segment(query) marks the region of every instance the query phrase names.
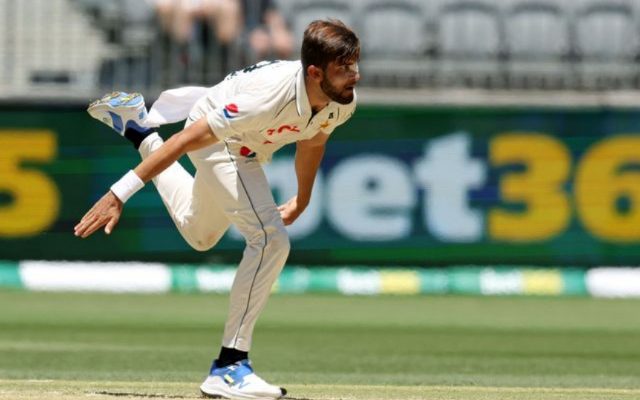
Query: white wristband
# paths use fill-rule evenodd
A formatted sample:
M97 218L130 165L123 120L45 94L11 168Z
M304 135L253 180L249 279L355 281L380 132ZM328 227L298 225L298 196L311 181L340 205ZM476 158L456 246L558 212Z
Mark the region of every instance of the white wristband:
M119 180L111 186L110 190L124 203L134 194L138 191L144 187L144 183L137 175L133 170L130 170Z

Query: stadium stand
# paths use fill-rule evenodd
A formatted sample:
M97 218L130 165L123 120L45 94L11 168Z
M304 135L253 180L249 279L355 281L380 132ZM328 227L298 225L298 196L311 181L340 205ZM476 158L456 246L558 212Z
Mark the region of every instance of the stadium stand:
M426 56L428 51L433 47L433 37L430 36L424 11L419 1L393 1L388 0L366 2L362 10L362 18L360 30L362 36L368 39L362 43L362 60L361 64L363 80L363 84L390 86L414 87L425 83L431 78L432 66Z
M581 60L576 63L582 86L588 88L633 87L637 87L638 72L638 13L640 9L629 1L602 0L585 2L584 6L579 9L576 16L576 38L575 49Z
M437 9L436 35L437 39L436 57L438 58L436 73L436 83L442 86L471 86L494 87L501 84L503 80L503 64L502 60L503 36L501 32L499 8L490 1L464 0L462 1L443 1Z
M554 88L572 87L574 75L570 61L571 56L569 19L567 15L568 10L564 9L556 1L546 1L514 0L505 11L504 26L505 50L507 61L507 72L508 86L512 88L527 88L531 87Z
M363 86L387 88L391 87L445 89L466 88L536 90L631 90L640 88L638 62L640 54L640 0L276 0L299 45L304 27L313 19L331 17L341 19L360 33L363 40L361 69ZM185 83L208 84L222 78L231 66L240 65L240 59L223 64L213 41L199 35L190 46L190 63L184 63L171 43L162 40L158 22L150 2L142 0L0 0L0 17L5 27L0 33L0 91L2 97L63 89L66 95L94 95L117 85L150 92L165 87ZM234 51L233 58L242 51Z
M288 10L288 19L293 32L294 37L297 42L296 48L300 46L303 33L307 25L312 21L317 19L334 18L339 19L348 25L353 25L355 21L355 13L350 2L329 0L299 0L297 1L289 1Z
M119 50L109 46L102 31L91 25L90 20L73 4L65 0L43 0L13 1L5 0L0 3L0 17L3 21L2 38L2 75L0 75L0 91L5 95L28 95L34 93L59 93L60 89L68 94L83 93L95 89L100 62L104 54L115 54Z

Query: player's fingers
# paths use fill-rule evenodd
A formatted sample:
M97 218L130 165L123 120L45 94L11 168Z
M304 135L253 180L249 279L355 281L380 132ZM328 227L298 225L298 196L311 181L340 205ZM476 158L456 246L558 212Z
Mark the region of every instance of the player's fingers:
M86 220L90 219L93 214L93 208L87 212L81 219L80 221L81 223L86 221Z
M78 225L85 224L86 224L92 221L101 214L101 213L97 211L97 207L95 206L84 215L78 224Z
M99 217L94 220L91 224L87 226L85 230L81 236L83 238L85 238L89 236L105 224L108 220L103 217Z
M83 237L88 228L93 221L93 219L88 219L83 222L82 222L76 227L75 231L75 235L78 236Z
M85 223L90 220L91 220L95 217L96 213L95 213L93 208L87 212L81 219L79 223L76 225L79 225Z
M110 207L109 203L105 201L103 197L94 204L86 213L81 220L81 222L92 219L95 215L105 215L108 211Z
M86 238L90 236L91 235L102 226L105 224L101 223L99 222L101 221L97 221L90 226L89 226L81 236L82 238Z
M118 222L119 220L119 218L114 216L110 219L105 228L105 232L106 234L110 234Z
M83 227L84 225L79 224L74 227L74 235L77 236L81 236L81 234L83 231Z
M88 224L92 223L95 219L105 215L105 212L101 212L98 208L95 207L88 212L87 213L80 222L81 223Z
M81 220L80 222L79 222L75 225L73 229L74 229L74 233L77 235L78 232L81 228L83 224Z
M88 215L80 221L74 228L74 232L76 236L81 236L84 232L89 224L95 219L95 215Z

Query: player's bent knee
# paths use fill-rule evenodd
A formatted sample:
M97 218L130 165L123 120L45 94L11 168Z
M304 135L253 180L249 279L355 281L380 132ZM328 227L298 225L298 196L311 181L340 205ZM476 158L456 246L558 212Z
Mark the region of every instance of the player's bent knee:
M219 241L223 234L213 234L206 237L188 237L185 235L184 237L188 244L195 250L200 252L204 252L209 250L215 246Z
M197 241L194 242L188 241L188 244L195 250L200 252L204 252L209 250L216 244L210 244Z

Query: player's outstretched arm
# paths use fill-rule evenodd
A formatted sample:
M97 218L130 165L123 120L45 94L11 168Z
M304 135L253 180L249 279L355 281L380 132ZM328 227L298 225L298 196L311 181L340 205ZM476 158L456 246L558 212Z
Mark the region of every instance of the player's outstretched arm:
M295 161L295 165L298 187L297 195L290 199L284 204L277 207L286 226L293 223L306 208L310 201L313 186L317 172L324 154L325 145L330 135L320 132L311 139L297 142Z
M145 184L163 171L184 154L216 143L218 139L213 134L205 118L203 118L173 136L134 169L133 173ZM110 234L118 222L123 209L123 202L113 191L109 191L88 211L74 228L74 235L85 238L105 225L105 233Z

